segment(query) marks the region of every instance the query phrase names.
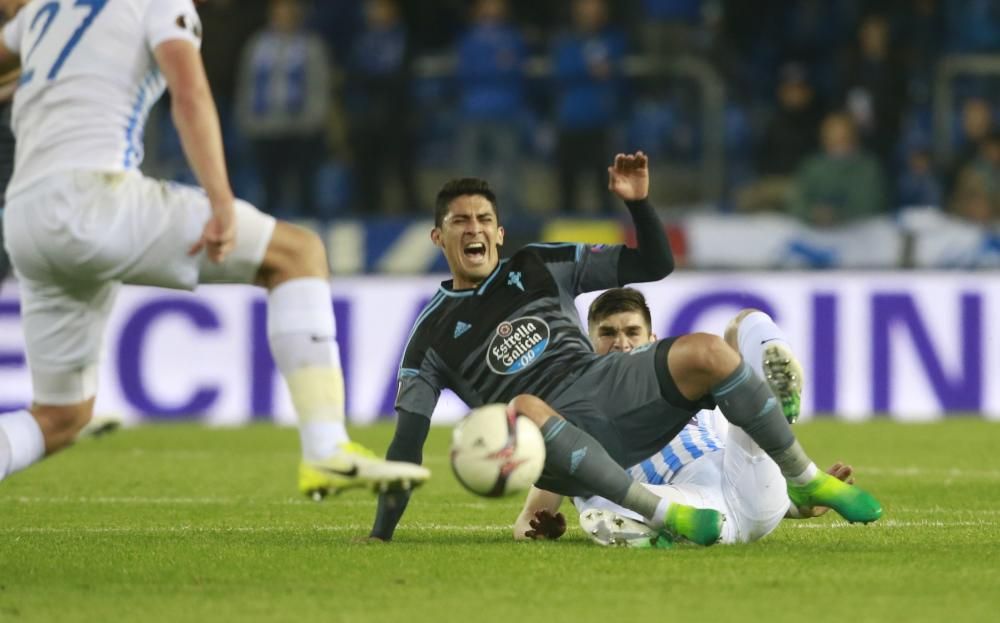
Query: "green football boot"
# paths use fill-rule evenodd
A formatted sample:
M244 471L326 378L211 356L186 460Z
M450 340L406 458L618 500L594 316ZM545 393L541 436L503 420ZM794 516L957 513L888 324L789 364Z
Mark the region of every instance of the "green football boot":
M718 542L721 538L724 516L719 512L712 509L698 508L682 504L672 503L668 509L664 523L664 532L674 541L681 538L699 545L709 546Z
M866 524L877 520L883 515L881 505L875 497L858 487L843 482L835 477L824 472L819 472L813 480L806 485L798 486L788 483L788 493L791 500L796 506L825 506L831 508L851 523L859 522Z

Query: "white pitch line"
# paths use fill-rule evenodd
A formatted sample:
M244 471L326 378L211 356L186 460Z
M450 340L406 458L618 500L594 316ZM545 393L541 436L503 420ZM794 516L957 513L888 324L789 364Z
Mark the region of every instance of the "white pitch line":
M335 507L371 507L376 500L330 498L320 503L303 499L291 498L280 500L267 500L232 497L174 497L164 496L152 497L130 496L82 496L78 497L66 496L42 497L19 496L8 498L0 497L0 503L32 504L137 505L170 505L187 506L210 505L229 506L243 505L296 506L310 506L324 504ZM913 507L894 507L889 509L888 513L919 514L947 514L993 516L1000 515L1000 508L979 509L938 507L919 508ZM433 500L422 500L422 504L437 505L477 510L488 510L496 507L492 504L484 502L437 502ZM820 526L812 524L798 526L815 528Z
M0 534L184 534L273 533L310 531L338 533L343 532L355 532L362 533L370 529L369 525L350 524L346 525L274 526L194 526L190 525L134 527L43 527L37 526L16 528L12 527L0 527ZM791 523L795 529L842 529L846 528L875 530L882 529L931 528L997 527L996 523L981 521L942 522L938 521L899 521L890 519L878 522L865 527L858 527L845 523ZM509 531L512 525L459 525L437 524L405 524L401 529L405 531L430 532L460 532Z
M149 527L48 527L35 526L19 528L5 527L0 528L0 534L143 534L176 533L203 534L300 532L304 530L320 532L366 532L371 529L370 525L351 524L347 525L270 526L193 526L189 525ZM456 532L509 531L513 525L457 525L435 524L407 524L400 529L427 532Z
M903 521L891 519L886 519L864 526L855 526L846 522L829 524L793 522L789 525L797 529L840 529L847 528L866 529L911 528L924 527L941 528L968 527L995 527L1000 528L1000 524L993 521L937 521L931 520Z
M937 507L923 508L899 507L891 507L888 512L893 514L898 513L937 514L962 514L985 515L1000 515L1000 509L996 508L980 509L958 508Z
M259 505L288 506L308 506L326 504L333 506L374 506L375 500L340 499L332 497L320 503L303 499L265 500L228 497L141 497L133 496L117 497L113 496L69 497L38 497L21 496L9 498L0 497L0 505L6 502L21 504L83 504L106 505ZM474 509L488 509L491 505L487 503L471 502L448 502L444 503L450 507ZM423 504L434 504L433 500L425 500Z
M927 478L931 477L1000 479L1000 470L971 470L959 468L938 468L904 467L883 468L877 467L862 467L855 468L859 475L880 475Z

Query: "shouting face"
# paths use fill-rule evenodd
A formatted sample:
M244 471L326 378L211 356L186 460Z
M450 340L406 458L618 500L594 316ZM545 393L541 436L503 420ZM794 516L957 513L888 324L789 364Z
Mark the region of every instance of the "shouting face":
M498 224L496 211L488 199L479 195L463 195L452 200L440 226L433 229L430 235L434 244L443 250L453 277L453 288L460 289L476 286L492 273L499 262L499 247L503 245L504 229Z

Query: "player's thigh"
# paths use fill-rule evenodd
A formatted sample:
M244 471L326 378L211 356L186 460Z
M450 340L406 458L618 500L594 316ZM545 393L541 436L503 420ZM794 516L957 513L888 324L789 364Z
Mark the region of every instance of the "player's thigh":
M128 284L149 285L181 289L193 289L198 283L253 283L274 229L275 219L261 212L247 202L237 199L234 203L236 235L234 248L221 263L211 262L203 251L193 256L188 251L200 238L206 224L212 216L211 204L201 188L129 174L117 198L124 215L116 225L117 243L124 251L115 277Z
M266 261L266 255L279 228L275 218L262 212L248 202L236 200L235 204L236 230L236 241L233 249L222 262L218 263L210 261L204 253L199 254L199 283L230 283L251 284L256 282L258 275Z
M134 284L191 289L198 283L199 258L187 256L187 250L199 237L210 212L207 197L199 189L147 178L136 172L114 173L91 171L71 171L52 175L11 198L5 225L14 266L21 275L40 282L76 280L83 283L118 281Z
M118 289L118 283L37 281L22 276L20 280L21 315L27 358L33 381L33 399L36 404L49 406L74 405L87 401L96 394L98 367L107 320Z

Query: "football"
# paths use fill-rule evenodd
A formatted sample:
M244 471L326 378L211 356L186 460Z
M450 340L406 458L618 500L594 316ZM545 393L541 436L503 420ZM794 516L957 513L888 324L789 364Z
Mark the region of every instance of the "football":
M543 469L546 454L543 437L537 426L526 416L509 416L505 404L490 404L472 410L454 429L451 448L451 465L456 477L465 488L478 495L489 497L499 497L525 491L536 482Z

